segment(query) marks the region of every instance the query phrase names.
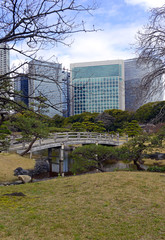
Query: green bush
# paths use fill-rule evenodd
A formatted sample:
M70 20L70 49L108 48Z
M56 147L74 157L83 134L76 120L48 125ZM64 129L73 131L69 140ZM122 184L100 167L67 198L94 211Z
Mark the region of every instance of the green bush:
M165 166L152 166L148 168L147 171L152 172L165 172Z
M70 129L62 128L53 127L49 127L49 131L50 133L61 132L70 132L71 130Z
M72 172L78 174L76 173L81 173L86 172L92 169L97 169L101 171L104 171L104 163L108 161L113 163L117 161L118 152L118 148L114 147L98 145L90 144L92 145L86 145L81 147L77 147L70 155L70 156L74 161L74 162L71 169Z

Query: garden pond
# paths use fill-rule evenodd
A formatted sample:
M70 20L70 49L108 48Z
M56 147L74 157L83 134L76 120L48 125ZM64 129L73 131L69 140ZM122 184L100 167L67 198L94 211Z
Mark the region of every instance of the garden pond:
M49 172L40 174L39 175L35 175L34 178L38 179L55 177L59 175L60 171L66 176L74 175L73 174L71 170L73 162L73 160L70 156L70 154L72 150L68 148L68 149L64 151L64 159L61 166L60 155L60 148L54 148L51 155L51 159L49 159ZM120 162L110 163L105 163L104 167L104 171L106 172L110 172L120 170L136 170L136 166L134 164L126 163L119 161ZM46 150L34 153L33 157L37 159L46 159L48 158L48 154ZM147 166L143 165L143 168L147 170Z

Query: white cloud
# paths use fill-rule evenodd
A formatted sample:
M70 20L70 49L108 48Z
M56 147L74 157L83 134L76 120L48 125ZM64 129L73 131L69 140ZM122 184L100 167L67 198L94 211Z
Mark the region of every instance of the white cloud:
M105 31L100 31L95 33L78 35L73 44L69 49L66 48L61 51L63 53L60 57L60 48L57 53L59 60L66 68L69 68L69 64L72 63L78 62L99 61L103 60L124 59L131 58L135 57L134 52L131 48L131 44L135 43L135 36L137 32L139 27L135 25L131 25L126 27L118 26L118 28L113 29L112 27Z
M119 25L115 24L111 21L104 18L103 16L115 16L116 14L120 15L120 7L113 6L112 8L99 8L96 12L96 19L91 16L88 19L84 18L89 26L97 19L101 27L105 31L101 31L90 33L80 33L73 36L75 40L71 47L62 46L58 45L56 48L39 51L36 55L43 57L43 60L52 61L62 63L63 67L69 69L70 63L79 62L95 61L132 58L135 57L134 52L131 48L131 44L135 43L135 36L137 32L141 27L143 19L138 19L134 22L130 23L130 21L126 23L126 21ZM130 4L143 4L148 2L148 5L155 1L149 0L126 0L124 1ZM156 1L159 2L159 0Z
M104 16L108 17L115 16L118 14L119 14L120 8L121 7L120 4L112 4L110 8L100 7L94 11L94 15L97 16L95 15L100 16Z
M133 5L141 5L147 8L151 8L160 7L164 5L165 3L165 1L163 0L125 0L126 3Z

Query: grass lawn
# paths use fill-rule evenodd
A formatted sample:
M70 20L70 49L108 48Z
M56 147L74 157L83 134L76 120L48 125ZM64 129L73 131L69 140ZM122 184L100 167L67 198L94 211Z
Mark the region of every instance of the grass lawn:
M10 182L16 180L18 180L19 179L12 174L14 174L14 170L18 167L22 167L24 169L33 169L35 164L35 160L23 157L17 154L5 153L0 153L0 182L6 182L4 181Z
M13 240L71 240L85 240L87 239L96 240L160 240L165 239L165 174L144 172L114 172L110 173L105 173L89 174L78 176L68 177L33 183L11 186L0 187L0 239ZM3 196L8 193L21 192L27 196Z

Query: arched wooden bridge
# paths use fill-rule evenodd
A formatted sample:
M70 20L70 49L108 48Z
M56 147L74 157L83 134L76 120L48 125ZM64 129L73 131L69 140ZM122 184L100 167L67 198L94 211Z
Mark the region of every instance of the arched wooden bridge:
M45 149L60 147L63 145L66 146L70 145L83 144L81 145L88 144L98 144L116 146L121 145L129 139L126 137L120 137L119 134L115 135L106 133L83 132L64 132L62 133L55 133L50 135L49 138L45 139L40 139L36 141L30 151L30 153L31 153ZM12 144L9 149L9 151L17 151L17 153L21 153L22 152L27 148L28 144L29 143L23 143L21 144Z

